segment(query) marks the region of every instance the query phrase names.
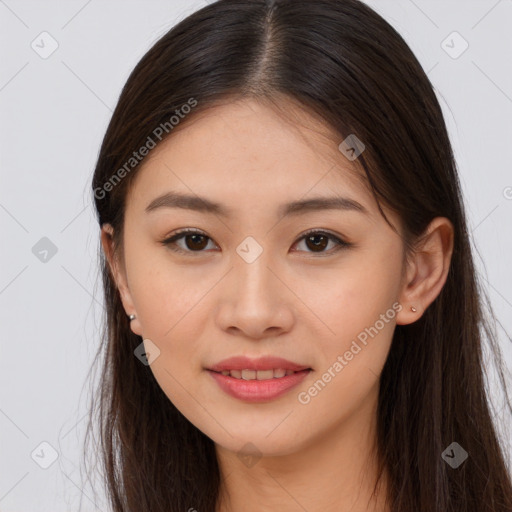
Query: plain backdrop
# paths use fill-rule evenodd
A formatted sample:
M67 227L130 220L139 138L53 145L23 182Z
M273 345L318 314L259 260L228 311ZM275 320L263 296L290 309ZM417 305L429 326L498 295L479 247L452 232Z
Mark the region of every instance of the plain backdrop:
M105 0L42 1L0 0L0 163L1 167L0 216L2 238L0 274L1 354L0 365L0 512L76 511L81 501L83 511L108 510L104 496L96 496L83 484L79 466L87 414L88 392L87 374L99 341L98 336L103 302L97 268L99 232L91 202L90 182L103 136L121 89L132 69L153 43L178 21L207 3L203 0L153 0L147 1ZM479 274L505 331L512 333L512 267L511 263L512 175L512 74L511 69L512 31L512 0L374 0L367 2L400 32L420 61L435 88L448 125L460 173ZM505 362L512 369L512 346L503 332L499 330Z

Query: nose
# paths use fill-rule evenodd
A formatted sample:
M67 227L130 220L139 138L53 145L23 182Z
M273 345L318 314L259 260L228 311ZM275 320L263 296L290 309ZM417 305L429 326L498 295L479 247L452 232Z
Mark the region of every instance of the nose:
M221 286L220 296L216 310L216 322L219 328L229 333L257 340L276 336L291 330L296 316L293 306L293 293L287 286L286 279L264 255L265 250L256 261L248 263L242 259L235 261L232 268L225 277Z

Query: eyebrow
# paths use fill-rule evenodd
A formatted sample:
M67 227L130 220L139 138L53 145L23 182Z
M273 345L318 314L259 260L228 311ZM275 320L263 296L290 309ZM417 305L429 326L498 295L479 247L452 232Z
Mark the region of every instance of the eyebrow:
M151 201L144 210L148 213L161 208L178 208L216 215L227 218L233 215L233 211L218 203L212 201L206 198L194 195L188 195L175 192L167 192ZM357 211L369 216L369 211L360 203L352 199L344 197L334 196L332 197L319 197L303 200L294 201L281 205L277 212L279 217L304 214L310 212L328 210L334 210Z

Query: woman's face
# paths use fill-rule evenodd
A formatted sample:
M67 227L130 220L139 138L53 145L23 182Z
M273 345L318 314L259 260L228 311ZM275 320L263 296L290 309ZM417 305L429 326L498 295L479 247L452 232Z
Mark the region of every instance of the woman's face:
M303 113L303 125L293 127L272 109L254 101L245 100L213 108L194 119L149 153L127 198L124 238L124 266L118 279L126 312L138 316L130 324L133 331L143 337L155 377L165 394L184 415L219 446L237 453L248 442L264 455L281 455L300 450L346 427L363 432L375 412L379 376L386 359L398 315L402 278L403 241L383 219L371 194L354 175L354 165L333 142L319 134L320 125ZM278 357L310 370L282 378L277 374L243 372L242 377L213 375L209 368L235 355L255 359L265 356ZM152 201L166 193L190 197L175 203L161 201L147 210ZM161 242L174 236L180 230L197 230L167 245ZM328 209L312 200L335 199ZM227 392L218 381L233 385L236 396ZM385 209L389 219L400 229L397 217ZM279 368L283 365L271 362L263 367Z

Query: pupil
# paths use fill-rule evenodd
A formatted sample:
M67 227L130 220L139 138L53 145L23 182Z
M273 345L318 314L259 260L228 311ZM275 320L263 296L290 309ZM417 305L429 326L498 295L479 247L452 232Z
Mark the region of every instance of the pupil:
M307 242L310 242L318 239L319 238L323 239L324 243L322 243L314 242L313 248L316 250L317 248L323 249L326 247L327 243L326 244L327 238L325 235L312 235L307 238Z
M205 247L207 245L203 242L205 241L205 237L204 236L199 234L194 234L196 235L188 235L187 237L187 247L192 250L193 249L201 249ZM195 245L197 241L197 238L201 239L202 238L203 243L202 245L199 241L198 244L200 246ZM192 246L188 241L193 238Z

